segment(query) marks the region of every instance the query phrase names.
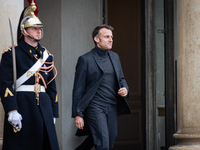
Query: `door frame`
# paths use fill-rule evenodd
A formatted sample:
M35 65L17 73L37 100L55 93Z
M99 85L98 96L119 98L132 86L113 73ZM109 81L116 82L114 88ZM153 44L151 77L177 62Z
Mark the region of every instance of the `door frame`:
M164 1L165 7L165 14L164 18L165 26L165 125L166 123L165 130L165 141L167 147L169 147L173 145L175 145L175 140L173 137L173 135L176 131L176 90L175 63L175 35L175 28L174 24L175 20L174 19L175 13L174 9L175 5L174 4L174 0L166 0Z
M142 67L144 68L142 72L142 92L143 98L142 96L143 102L143 120L144 120L143 125L143 139L144 145L142 149L145 150L157 150L157 122L156 117L157 113L156 112L157 107L156 106L156 73L156 37L156 0L141 0L142 4L142 35L142 62ZM165 138L166 140L165 145L168 146L174 145L175 141L173 135L176 130L176 91L175 87L176 87L175 71L174 36L174 0L165 0L165 44L165 118L166 126L165 131L166 135Z
M144 71L143 72L143 81L142 79L143 85L143 91L142 89L143 95L143 103L142 105L144 106L143 110L143 117L146 117L142 120L145 120L144 125L145 132L143 138L144 144L145 142L143 149L150 150L156 150L157 146L157 138L156 133L157 129L156 120L156 16L156 0L142 0L143 7L142 12L143 10L142 17L142 46L143 50L142 59Z

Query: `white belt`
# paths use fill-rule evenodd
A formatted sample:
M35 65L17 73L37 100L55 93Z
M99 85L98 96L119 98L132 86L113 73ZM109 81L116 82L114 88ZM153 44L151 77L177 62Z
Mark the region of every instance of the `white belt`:
M21 91L28 92L34 92L34 85L23 85L19 86L16 90L17 92ZM41 86L40 92L46 92L45 89L45 87L43 86Z

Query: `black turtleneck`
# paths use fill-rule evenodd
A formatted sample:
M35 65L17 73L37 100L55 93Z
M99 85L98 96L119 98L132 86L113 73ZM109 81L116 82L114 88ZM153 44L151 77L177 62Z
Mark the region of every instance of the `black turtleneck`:
M101 65L104 72L104 75L101 83L92 101L91 100L91 105L93 104L102 105L100 106L116 105L117 103L117 96L118 86L116 76L114 69L114 68L110 59L108 50L103 50L96 46L95 49L96 50L98 55L101 62Z

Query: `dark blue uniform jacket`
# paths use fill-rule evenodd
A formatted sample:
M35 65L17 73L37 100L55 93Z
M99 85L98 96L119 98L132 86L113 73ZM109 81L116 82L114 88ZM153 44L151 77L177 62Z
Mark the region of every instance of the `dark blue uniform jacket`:
M37 105L34 92L28 92L22 91L15 93L13 90L13 69L12 54L12 50L10 49L2 55L0 74L0 89L1 101L3 105L5 112L4 130L3 145L3 150L26 150L24 149L33 150L38 150L42 149L43 135L45 127L46 128L50 143L53 150L58 150L58 144L56 135L55 126L53 122L53 117L58 117L58 107L56 85L54 79L47 87L46 92L41 92L39 95L39 105ZM26 72L33 66L36 61L33 55L34 48L32 47L24 41L21 41L17 47L15 47L16 53L16 61L17 79ZM7 120L8 116L8 112L12 110L17 110L22 116L22 128L20 132L14 133L12 127ZM54 76L53 69L51 72L47 73L40 72L44 79L47 84ZM23 85L34 85L35 81L35 77L34 75L26 81ZM38 44L38 49L40 57L43 57L43 53L45 49ZM53 62L53 57L50 54L46 62ZM43 84L40 79L40 84L43 85Z

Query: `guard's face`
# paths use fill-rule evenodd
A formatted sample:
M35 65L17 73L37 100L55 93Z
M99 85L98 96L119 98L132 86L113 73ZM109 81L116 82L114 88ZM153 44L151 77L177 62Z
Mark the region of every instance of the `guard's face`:
M26 30L27 33L31 35L30 36L34 37L34 39L39 40L41 40L42 36L42 30L44 30L40 27L28 27Z
M111 30L104 28L103 28L99 30L99 32L98 36L95 36L94 39L96 42L98 47L105 50L109 50L112 49L113 39L113 35Z

